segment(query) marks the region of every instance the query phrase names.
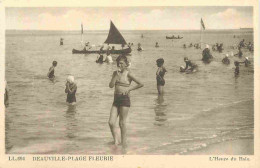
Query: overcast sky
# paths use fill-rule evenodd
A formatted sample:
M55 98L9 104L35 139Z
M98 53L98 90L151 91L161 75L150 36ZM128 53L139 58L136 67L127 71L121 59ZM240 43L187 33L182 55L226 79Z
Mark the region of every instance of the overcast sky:
M170 30L175 29L179 30L200 29L200 18L203 19L206 29L237 29L241 27L253 27L253 7L222 7L216 6L218 7L128 7L86 8L6 8L6 29L46 30L76 30L80 29L80 25L82 21L85 30L108 30L110 20L112 20L118 29L123 30L163 30L167 29Z

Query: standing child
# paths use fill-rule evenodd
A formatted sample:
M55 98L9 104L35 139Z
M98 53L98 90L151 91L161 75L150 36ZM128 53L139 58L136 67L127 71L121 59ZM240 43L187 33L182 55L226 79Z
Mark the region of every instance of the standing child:
M67 80L66 85L65 93L67 93L67 98L66 102L73 105L74 104L76 103L76 97L75 95L77 90L77 86L75 82L74 81L74 77L72 76L68 76Z
M130 105L130 92L139 88L143 87L143 84L128 70L129 64L129 62L126 56L122 55L116 59L119 70L113 72L112 78L109 84L110 89L111 88L115 87L114 96L114 101L111 108L110 112L109 125L112 135L113 136L115 145L117 145L121 142L117 136L116 129L116 123L118 116L119 118L119 124L121 132L121 140L123 147L126 147L126 143L127 143L126 139L127 131L126 126L126 122ZM137 85L133 86L130 85L133 80Z
M165 84L164 76L167 71L164 67L163 65L164 63L164 59L162 58L158 59L156 61L158 68L157 72L156 73L157 86L158 94L163 94L163 88Z
M49 69L49 73L48 71L47 75L49 78L50 79L54 79L55 78L54 71L54 70L57 65L57 61L53 61L52 65Z

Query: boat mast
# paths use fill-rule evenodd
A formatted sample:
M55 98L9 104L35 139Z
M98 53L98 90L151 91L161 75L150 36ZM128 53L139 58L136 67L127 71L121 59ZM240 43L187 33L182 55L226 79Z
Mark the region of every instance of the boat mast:
M83 47L83 25L81 21L81 44Z

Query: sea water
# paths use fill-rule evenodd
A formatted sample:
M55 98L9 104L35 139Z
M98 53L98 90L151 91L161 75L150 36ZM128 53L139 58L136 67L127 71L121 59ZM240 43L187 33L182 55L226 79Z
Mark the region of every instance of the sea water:
M201 37L199 31L121 31L126 41L134 44L131 56L131 72L144 84L143 88L131 92L131 105L127 122L128 148L124 150L111 144L113 140L108 124L110 109L113 102L113 89L108 87L113 71L117 69L116 64L99 64L95 62L97 55L72 54L72 49L82 49L80 32L50 31L6 31L6 53L5 58L6 78L9 90L9 106L5 111L5 141L6 153L11 154L128 154L172 154L183 154L202 149L214 144L243 138L254 139L254 76L253 53L243 48L243 58L230 56L231 65L224 65L221 61L225 53L238 53L237 49L231 49L233 45L237 44L244 38L246 42L253 42L253 31L243 30L202 31ZM193 47L184 49L182 44L199 43L200 39L207 44L224 43L224 53L212 52L214 59L210 64L201 63L202 50ZM157 70L156 62L157 58L164 58L167 72L165 76L166 83L164 88L165 94L158 97L156 86L156 79L155 74ZM78 88L76 95L77 103L74 107L66 104L65 84L67 76L74 75ZM93 44L103 44L109 31L84 31L83 41ZM179 67L185 65L183 58L187 57L199 66L198 72L191 74L179 73ZM244 57L248 57L251 62L250 67L240 66L240 76L234 77L234 60L244 61ZM47 77L47 72L55 59L58 63L55 72L56 80L50 81ZM173 34L183 36L181 40L167 40L164 36ZM145 51L138 52L137 48L139 42ZM64 38L64 46L59 45L60 38ZM154 48L157 41L160 47ZM113 61L118 55L113 55ZM140 38L142 33L145 38ZM238 38L233 38L234 34Z

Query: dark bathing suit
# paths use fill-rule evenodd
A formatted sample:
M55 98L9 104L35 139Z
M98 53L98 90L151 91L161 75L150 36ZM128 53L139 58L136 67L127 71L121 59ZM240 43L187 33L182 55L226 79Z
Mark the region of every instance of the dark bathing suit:
M130 104L130 99L129 95L118 94L114 94L114 99L113 106L119 107L122 106L126 107L130 107L131 103ZM128 71L125 76L125 80L124 78L122 82L121 80L122 76L121 75L120 80L115 83L115 85L123 86L127 87L128 86L129 88L130 84L131 83L127 83L127 79Z
M54 72L54 68L49 74L48 78L49 77L50 78L54 78L55 77Z
M160 70L159 75L156 75L157 85L164 86L165 84L164 76L166 71L167 70L163 67L161 71Z
M77 88L74 92L70 93L67 94L67 98L66 102L71 103L76 102L76 98L75 94L77 90Z

